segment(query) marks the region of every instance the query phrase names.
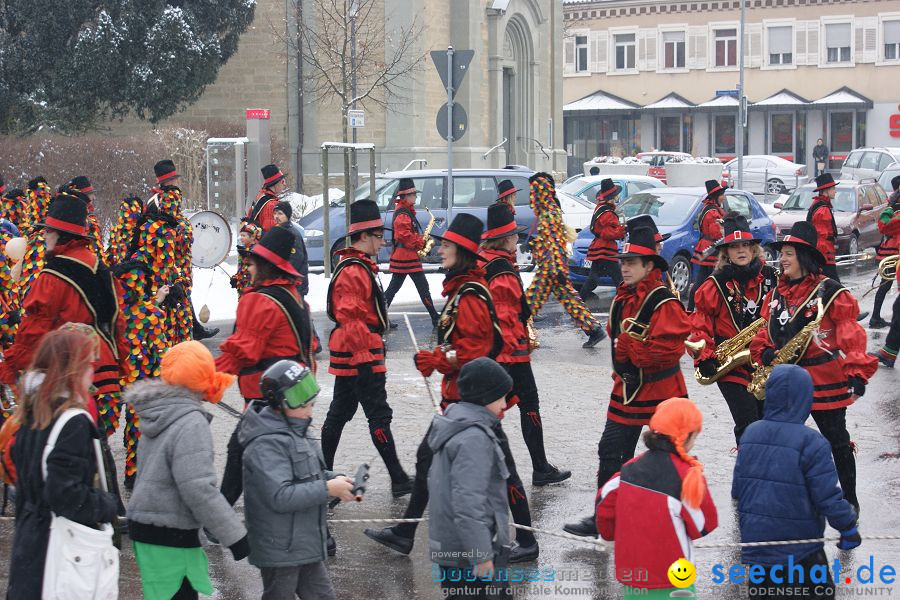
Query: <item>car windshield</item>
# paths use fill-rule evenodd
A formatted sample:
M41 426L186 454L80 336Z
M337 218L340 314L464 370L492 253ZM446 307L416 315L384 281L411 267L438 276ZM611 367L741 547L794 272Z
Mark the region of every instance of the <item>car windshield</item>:
M815 192L814 188L802 188L793 192L783 206L783 210L798 211L805 211L809 209ZM855 191L855 187L850 187L838 186L835 199L832 202L833 207L836 212L856 212Z
M370 199L370 189L369 180L367 180L357 187L354 194L354 201L364 199ZM376 177L375 184L376 192L380 191L388 183L395 180Z
M576 195L585 187L590 183L585 179L587 178L579 177L569 181L559 188L559 191L563 191L572 195Z
M628 219L638 215L651 215L658 226L677 226L684 222L688 217L693 206L698 200L698 196L681 194L659 194L649 191L635 194L617 206L616 212Z

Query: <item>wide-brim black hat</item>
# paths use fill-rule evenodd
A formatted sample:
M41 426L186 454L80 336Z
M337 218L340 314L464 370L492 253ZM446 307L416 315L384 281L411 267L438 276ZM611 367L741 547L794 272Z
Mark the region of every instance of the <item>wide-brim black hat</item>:
M780 241L772 243L771 247L779 252L784 245L790 245L800 249L804 249L811 254L816 261L822 265L826 265L826 258L817 248L818 237L816 231L810 223L804 220L796 222L792 225L790 232Z
M169 159L165 159L157 162L154 166L154 172L158 182L160 183L179 176L173 161Z
M391 228L385 227L380 210L374 201L364 199L353 202L350 206L350 213L351 223L347 235L351 235L360 232L378 229L390 231Z
M651 259L657 267L662 271L668 271L669 266L667 261L656 252L656 245L655 232L650 227L638 227L629 233L622 248L622 251L618 254L618 258L640 258Z
M285 175L281 172L279 167L274 164L270 164L262 167L261 172L263 179L263 187L270 187L284 179Z
M612 179L606 178L601 181L600 189L598 191L596 195L596 200L605 200L610 197L618 195L621 191L621 187L613 182Z
M706 197L709 198L720 195L725 192L725 188L720 181L716 180L707 180L705 183L706 190L707 192Z
M416 187L414 181L409 178L403 178L399 180L398 187L395 193L395 197L404 194L416 191Z
M627 234L638 228L643 227L647 227L653 230L657 242L663 242L671 237L671 233L661 234L652 216L645 214L637 215L628 219L625 224Z
M88 237L86 222L87 218L87 203L84 195L71 190L57 194L51 201L45 221L36 224L36 228L47 228L76 237Z
M512 235L517 235L525 231L526 227L519 227L515 220L515 216L510 210L508 204L501 202L497 202L488 207L487 214L487 227L481 236L483 241L503 238Z
M87 176L81 175L72 179L67 185L69 187L85 194L94 192L94 189Z
M837 184L830 173L823 173L816 177L815 180L816 186L815 191L821 191L828 188L837 186Z
M453 243L476 256L478 256L478 251L484 226L481 220L476 216L466 213L460 213L455 216L452 222L446 231L439 235L432 234L432 237L439 240L445 240ZM508 211L508 208L504 207Z
M717 249L722 248L734 243L750 242L755 243L759 243L763 240L754 237L750 230L749 222L743 215L735 214L730 214L725 216L723 223L723 238L715 244Z
M290 276L297 277L301 276L289 262L290 257L294 251L294 236L287 228L275 227L267 231L259 241L250 249L250 254L262 258Z
M501 180L498 185L498 201L503 199L511 195L515 195L518 191L514 185L510 180ZM490 225L488 227L490 230Z

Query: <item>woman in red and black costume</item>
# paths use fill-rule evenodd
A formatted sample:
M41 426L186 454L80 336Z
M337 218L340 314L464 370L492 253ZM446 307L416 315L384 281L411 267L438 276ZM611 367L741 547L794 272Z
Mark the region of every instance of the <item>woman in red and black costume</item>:
M263 179L263 184L248 212L247 217L262 227L264 233L275 227L274 211L279 199L280 194L288 188L285 176L276 164L270 164L262 167L261 172Z
M691 316L693 331L690 341L705 342L705 346L694 358L695 365L704 377L712 377L721 366L716 356L717 347L759 319L765 295L776 285L777 274L773 268L766 265L759 239L754 238L746 218L736 213L729 213L724 220L724 237L717 245L718 264L712 275L701 284L695 295L696 310ZM748 365L733 369L716 382L734 419L734 433L737 445L745 428L751 423L763 417L763 405L747 389L752 377L752 369Z
M422 303L430 315L433 326L437 325L438 315L432 300L428 282L423 271L422 259L417 253L424 248L426 242L423 236L421 227L416 217L415 201L418 193L413 180L408 178L402 178L399 183L396 193L392 225L393 233L393 248L390 258L389 272L393 275L384 295L387 307L390 307L394 297L401 288L408 275L412 280L419 294Z
M697 276L688 298L688 312L694 310L695 302L694 296L700 285L710 276L718 261L717 255L709 251L723 236L722 222L726 213L720 204L726 188L717 180L709 180L705 182L707 194L703 201L699 216L699 226L700 238L696 245L691 259L691 263L698 266Z
M825 314L817 332L796 364L806 369L813 379L814 389L812 416L823 436L829 441L844 497L859 510L856 488L856 470L853 446L846 425L846 408L864 393L867 382L877 369L877 359L866 354L866 333L857 321L859 310L857 301L848 290L822 273L827 258L817 249L817 233L807 220L792 225L791 233L773 247L781 252L780 260L782 272L776 288L766 297L761 315L768 323L754 338L749 348L755 364L770 365L778 350L805 326L817 317L817 302L821 299Z
M497 358L503 347L502 334L483 269L479 265L478 249L483 229L482 221L473 215L463 213L456 216L447 231L435 238L442 242L438 251L447 274L442 293L447 299L438 324L438 347L432 351L422 350L415 355L416 368L427 378L436 370L443 375L441 390L443 407L460 399L456 381L461 367L470 361L480 357ZM416 519L423 515L428 502L427 478L433 455L428 439L431 431L430 427L418 448L415 479L409 504L404 514L404 519ZM514 521L530 527L531 522L527 499L504 433L499 425L494 430L503 450L510 475L507 480L508 498ZM408 554L412 550L416 523L404 523L382 529L365 529L365 535L399 553ZM517 562L537 558L539 551L537 541L531 532L519 529L509 562Z
M588 276L579 292L583 300L592 295L600 279L604 274L609 275L613 282L613 286L617 287L622 280L621 272L618 259L618 240L623 240L627 231L615 211L617 198L621 192L621 186L614 183L612 179L606 178L601 181L600 188L596 195L596 206L593 213L590 228L595 237L589 246L586 258L592 262Z
M294 360L316 371L316 363L311 354L311 330L309 308L297 291L296 283L300 275L289 262L295 239L289 230L275 227L250 249L248 267L252 282L238 302L234 333L220 345L221 354L216 358L216 370L238 375L239 389L247 407L258 412L266 405L260 387L260 377L268 367L282 359ZM242 494L242 448L238 440L236 428L229 441L227 459L221 485L222 494L232 505Z
M825 263L822 270L823 274L835 281L840 282L836 264L836 239L838 231L834 217L834 211L832 203L836 195L836 188L837 184L830 173L824 173L815 178L816 186L815 190L816 194L813 198L807 214L806 220L816 230L817 238L816 247L824 257Z
M611 306L607 329L613 348L613 387L610 398L605 426L598 447L597 485L599 490L634 455L643 426L648 424L659 403L673 397L688 397L679 362L684 352L684 342L690 333L690 320L682 305L662 280L662 273L668 270L668 263L657 252L656 232L650 227L638 227L630 230L619 256L623 278ZM590 536L597 535L595 516L591 514L577 522L566 524L563 530L574 535Z
M518 190L512 182L508 180L501 180L498 184L498 197L496 202L501 204L508 209L514 217L516 212L515 205Z

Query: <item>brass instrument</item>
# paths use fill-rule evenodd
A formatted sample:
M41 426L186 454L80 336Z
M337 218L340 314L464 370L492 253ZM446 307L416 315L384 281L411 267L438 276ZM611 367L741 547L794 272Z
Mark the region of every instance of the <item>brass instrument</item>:
M423 233L424 247L416 253L422 259L430 253L434 245L434 240L430 235L435 223L435 217L427 207L426 210L430 216L430 219Z
M532 351L540 347L540 343L538 339L537 331L535 327L533 317L529 317L526 323L526 329L528 341L528 348Z
M649 333L649 324L645 324L638 321L632 317L627 317L622 322L622 331L635 340L641 342L645 341Z
M14 412L17 406L14 392L12 387L8 385L0 386L0 411L10 413Z
M824 317L825 310L820 296L817 301L817 314L816 318L795 335L781 348L777 350L775 358L769 366L758 366L754 372L751 382L746 389L759 400L763 400L765 396L765 384L775 366L793 363L797 361L805 351Z
M702 376L699 369L695 369L695 379L702 385L709 385L716 382L721 378L736 368L750 363L751 358L748 346L758 331L767 324L764 318L759 318L743 329L734 336L718 345L715 352L719 365L716 373L709 377ZM690 350L694 356L705 347L705 339L698 342L685 342L685 346Z
M675 296L676 300L681 301L680 293L677 289L670 274L668 274L667 278L669 286L671 293Z
M900 254L895 255L884 258L879 263L877 271L881 279L889 281L892 281L896 279L898 259L900 261Z

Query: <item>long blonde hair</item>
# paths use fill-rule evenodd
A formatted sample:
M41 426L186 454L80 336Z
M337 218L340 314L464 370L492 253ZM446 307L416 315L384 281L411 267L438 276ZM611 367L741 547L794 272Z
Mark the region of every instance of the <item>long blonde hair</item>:
M727 245L719 249L718 254L718 260L714 270L719 271L724 267L731 263L727 252ZM752 264L760 259L764 259L763 251L759 243L753 243L753 255L750 262Z

